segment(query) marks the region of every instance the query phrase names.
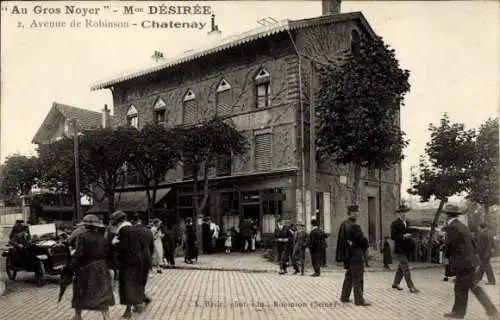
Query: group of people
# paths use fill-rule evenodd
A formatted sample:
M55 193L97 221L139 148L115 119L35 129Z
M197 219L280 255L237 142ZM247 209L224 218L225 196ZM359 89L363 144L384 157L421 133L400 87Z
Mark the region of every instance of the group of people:
M75 245L75 251L72 257L71 267L74 272L73 298L72 305L75 310L75 320L80 320L82 310L93 310L100 311L105 319L109 319L109 307L115 304L115 300L112 288L112 269L119 284L119 293L120 303L126 307L122 318L132 318L132 312L140 313L151 301L145 290L149 274L154 265L160 264L166 251L168 260L174 261L173 253L169 252L170 248L165 248L163 240L167 232L162 231L161 221L155 219L149 228L144 225L137 214L128 217L123 211L117 211L111 215L109 227L104 226L95 215L86 215L70 237L69 243ZM191 263L197 254L193 249L196 245L196 238L191 219L187 219L185 229L186 263Z
M309 248L314 272L311 276L317 277L320 276L320 267L325 264L326 239L327 235L323 232L319 226L319 222L314 218L311 222L311 232L307 235L304 223L299 223L289 227L285 226L281 217L277 222L277 226L275 230L275 239L279 264L280 264L280 274L287 274L288 261L291 259L291 264L295 271L294 274L299 274L304 275L305 255L306 248Z
M487 232L485 224L481 226L481 231L476 242L468 227L457 218L462 214L459 207L448 203L442 210L447 216L444 259L446 259L447 271L455 276L454 292L455 300L451 312L444 314L446 318L464 319L467 310L468 292L471 291L476 297L485 309L488 316L492 319L496 320L500 319L500 314L488 296L479 283L485 272L488 276L488 284L496 284L490 262L492 248L491 239ZM363 280L365 253L369 246L368 242L357 222L359 215L357 206L349 206L348 211L349 217L341 226L339 230L339 239L337 247L337 261L343 261L346 271L341 296L341 302L350 302L351 291L354 291L354 304L358 306L370 306L369 302L364 299L363 294L364 289ZM419 291L414 284L408 264L408 256L414 251L414 245L406 216L406 210L402 207L399 211L400 215L391 225L391 237L394 242L394 259L399 263L391 287L399 292L403 290L399 283L404 279L411 293L418 293Z

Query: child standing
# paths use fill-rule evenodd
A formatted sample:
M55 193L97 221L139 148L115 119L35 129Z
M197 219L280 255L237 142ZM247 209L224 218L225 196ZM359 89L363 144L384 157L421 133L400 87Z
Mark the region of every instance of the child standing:
M384 239L382 250L383 256L383 260L384 268L389 269L389 264L392 264L392 260L391 247L389 243L389 236L385 236Z
M232 244L232 234L231 230L227 231L226 230L226 235L225 244L226 254L229 254L231 252Z

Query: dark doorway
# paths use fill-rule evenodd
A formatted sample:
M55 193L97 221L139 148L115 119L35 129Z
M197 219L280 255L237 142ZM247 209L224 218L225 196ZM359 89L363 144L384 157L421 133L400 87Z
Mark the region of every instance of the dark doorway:
M368 197L368 225L369 241L370 245L374 245L376 244L377 232L377 219L376 198L374 197Z
M259 204L243 204L242 207L242 218L245 219L253 219L257 221L259 220L259 216L260 206Z

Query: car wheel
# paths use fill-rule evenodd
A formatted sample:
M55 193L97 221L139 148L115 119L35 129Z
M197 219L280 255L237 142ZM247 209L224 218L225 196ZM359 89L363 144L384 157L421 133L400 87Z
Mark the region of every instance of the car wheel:
M17 271L13 268L12 263L12 259L10 255L6 257L6 269L7 275L10 281L11 280L15 280L17 273Z
M35 281L38 286L43 286L45 283L45 269L43 261L39 260L39 265L36 271L35 272Z

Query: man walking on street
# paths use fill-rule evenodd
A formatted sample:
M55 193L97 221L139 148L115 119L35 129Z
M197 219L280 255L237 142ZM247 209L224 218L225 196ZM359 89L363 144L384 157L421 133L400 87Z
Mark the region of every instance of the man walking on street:
M295 238L293 252L293 259L292 259L295 269L296 270L294 274L298 274L300 270L301 275L304 275L305 261L305 252L308 245L308 235L305 229L305 225L301 223L297 223L297 232Z
M359 216L358 207L357 205L348 206L349 217L344 226L344 234L338 237L344 239L346 251L344 254L344 266L346 270L345 276L342 288L341 301L345 303L350 302L349 298L352 290L354 292L354 303L358 306L367 306L372 305L366 301L363 296L364 284L364 253L368 247L368 242L363 233L360 226L356 221Z
M451 313L444 314L446 318L464 319L466 313L469 289L473 293L485 309L487 314L492 320L496 320L500 319L499 313L487 295L483 288L478 285L477 277L475 270L479 262L475 252L472 236L468 227L458 220L458 216L462 213L457 205L447 204L442 211L448 216L446 246L446 258L449 259L450 267L456 272L456 277L454 290L455 300Z
M143 257L141 247L141 238L138 228L132 226L130 222L126 220L126 214L121 211L117 211L110 216L111 221L115 221L117 225L116 235L112 242L112 244L118 247L120 268L119 271L119 289L120 303L126 306L126 310L122 317L128 319L132 317L132 307L134 307L134 311L138 313L142 312L141 304L144 302L143 271Z
M413 243L411 237L411 233L409 233L409 224L406 218L406 213L410 209L404 206L400 206L397 211L401 215L391 223L391 237L394 242L394 259L399 262L392 286L392 288L401 291L404 289L400 287L400 283L404 276L404 278L411 293L418 293L419 291L415 286L412 280L408 262L408 257L413 251Z
M279 218L277 222L277 226L275 230L275 238L279 260L280 266L280 270L279 274L287 274L287 263L289 259L289 246L292 244L293 236L289 228L284 226L281 218Z
M140 236L141 248L143 263L143 278L144 302L147 306L152 300L146 295L145 290L147 283L148 278L152 268L152 257L154 249L154 239L152 231L144 226L141 220L137 214L136 214L131 217L130 222L136 227L138 231Z
M481 281L485 272L488 280L487 285L495 285L496 282L493 270L492 269L490 261L493 249L494 241L492 236L489 232L486 223L481 223L478 238L478 246L477 250L480 260L480 266L477 275L477 280Z
M325 241L324 232L319 228L319 224L317 219L311 220L312 229L310 233L309 240L309 246L314 273L310 276L316 277L320 277L320 268L322 264L323 256L323 250L325 246Z

